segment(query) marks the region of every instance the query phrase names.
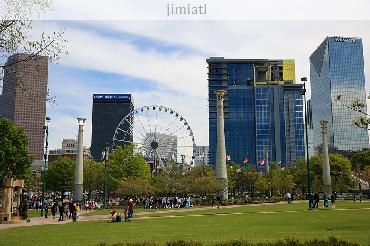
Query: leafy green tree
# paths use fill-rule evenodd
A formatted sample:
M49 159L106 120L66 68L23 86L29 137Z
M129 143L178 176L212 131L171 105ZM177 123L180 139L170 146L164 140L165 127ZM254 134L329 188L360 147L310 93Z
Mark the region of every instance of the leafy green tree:
M190 191L194 194L204 196L214 195L218 194L222 189L223 191L224 184L218 182L216 178L216 174L214 170L211 166L207 165L200 165L195 167L191 170L185 175L183 176L187 179L184 179L187 185L190 186Z
M173 186L172 186L171 182L172 182L170 177L166 174L166 173L162 172L157 175L153 177L152 176L151 182L154 192L154 194L159 195L163 195L170 194Z
M127 178L126 180L120 181L119 185L118 186L118 194L133 197L146 195L150 195L154 194L154 189L152 185L150 184L149 180L140 178Z
M47 190L55 192L60 192L62 193L72 191L73 187L74 175L75 164L74 161L66 157L60 157L52 163L48 168L46 175L46 184Z
M352 157L351 159L352 169L356 171L363 171L366 166L370 166L370 150L363 150L359 151L356 151Z
M235 196L235 192L241 189L239 180L240 178L241 166L238 164L234 162L232 162L227 168L228 186L229 192L232 192L232 195Z
M337 154L329 154L330 170L332 181L332 189L336 191L343 192L347 191L348 187L351 185L352 177L351 167L351 163L348 158L344 157L343 155ZM323 157L321 154L312 157L310 161L312 169L314 176L318 178L317 180L313 179L313 181L318 182L319 179L322 183L322 175ZM315 184L316 188L322 187L317 184Z
M269 188L268 185L268 181L266 177L261 174L259 174L256 180L255 184L257 191L262 192L260 193L265 193L268 189Z
M110 187L116 190L119 182L125 179L130 178L138 178L149 179L151 174L150 175L150 170L149 166L145 161L144 157L140 154L134 152L134 145L126 145L123 147L118 145L115 149L114 152L109 155L109 160L107 166L108 173L110 177L111 185Z
M104 166L102 163L98 163L90 159L86 158L84 160L84 168L83 166L84 172L84 178L83 180L84 184L84 188L88 193L89 199L90 197L92 192L95 191L102 191L104 188Z
M303 158L299 158L301 159L296 160L294 166L289 168L290 171L293 177L293 181L296 185L296 188L300 189L303 193L306 193L307 191L307 163L305 159ZM314 172L312 168L312 163L310 163L310 168L311 186L312 184L312 179L314 175Z
M247 170L242 169L242 171L240 175L241 183L241 187L242 187L241 191L246 191L250 193L253 198L256 188L256 182L259 175L259 174L255 168L250 168Z
M0 180L3 180L4 176L7 174L8 170L11 171L13 176L18 179L30 179L31 171L31 165L33 160L32 156L27 149L27 138L22 129L16 126L8 119L4 118L0 118Z

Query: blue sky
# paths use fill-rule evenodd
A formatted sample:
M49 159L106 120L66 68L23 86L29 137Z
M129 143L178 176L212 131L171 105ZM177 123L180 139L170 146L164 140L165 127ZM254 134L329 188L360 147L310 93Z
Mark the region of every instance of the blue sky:
M70 54L60 60L60 64L49 64L49 86L51 94L56 96L57 105L53 107L48 106L47 113L52 119L50 123L50 148L61 148L62 138L75 138L77 131L77 117L86 117L85 145L90 146L91 132L92 93L133 93L136 107L155 104L173 108L185 116L192 127L198 145L208 145L207 74L207 66L205 59L211 56L222 56L230 58L296 59L296 80L304 76L309 77L309 56L323 40L327 36L357 36L363 38L365 58L365 76L370 74L369 62L370 52L370 35L368 31L369 21L346 22L326 21L40 21L35 24L34 35L41 31L51 32L61 27L65 29L65 36L68 41L67 48Z

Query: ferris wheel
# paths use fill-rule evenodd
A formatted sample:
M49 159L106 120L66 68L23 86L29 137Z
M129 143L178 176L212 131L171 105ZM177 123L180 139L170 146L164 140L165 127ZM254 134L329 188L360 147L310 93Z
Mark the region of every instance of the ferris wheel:
M143 155L147 163L151 165L153 171L160 169L164 170L172 163L179 163L188 167L193 165L193 149L195 146L195 141L193 131L189 123L181 114L174 110L164 106L151 105L142 107L133 110L123 118L116 128L113 140L113 145L121 145L129 143L135 144L135 150Z

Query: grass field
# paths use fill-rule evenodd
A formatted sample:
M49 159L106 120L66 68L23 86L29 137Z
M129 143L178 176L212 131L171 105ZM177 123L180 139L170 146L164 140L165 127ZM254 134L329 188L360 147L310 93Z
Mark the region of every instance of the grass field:
M357 203L341 201L337 203L337 209L320 209L307 212L305 203L298 203L291 205L247 206L196 211L189 210L185 212L167 212L144 214L136 213L138 219L128 223L109 223L102 221L81 222L64 224L13 228L0 231L0 245L96 245L101 242L109 243L126 242L164 242L177 239L200 241L208 243L238 239L245 239L255 242L274 241L288 237L294 237L303 241L315 238L326 238L330 236L336 236L337 238L357 242L363 245L370 245L370 202ZM171 218L163 217L170 215L176 216ZM163 218L151 218L160 216ZM139 218L144 216L149 218Z

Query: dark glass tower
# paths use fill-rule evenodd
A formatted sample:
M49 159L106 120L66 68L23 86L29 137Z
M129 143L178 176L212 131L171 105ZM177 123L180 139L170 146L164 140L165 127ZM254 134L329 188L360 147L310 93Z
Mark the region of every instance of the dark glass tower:
M92 126L91 153L94 160L99 161L102 159L102 153L104 149L107 145L111 146L113 142L113 138L116 128L123 118L133 110L133 106L130 94L93 94ZM129 132L129 123L127 122L121 126L122 130ZM132 135L130 140L132 142Z
M353 123L354 120L364 116L359 113L349 109L342 104L352 105L353 101L358 100L365 104L364 112L367 112L366 103L363 51L362 41L360 38L334 37L327 37L324 41L314 52L310 58L311 96L313 135L313 145L316 147L321 145L321 134L320 119L328 120L328 134L329 146L338 150L349 150L354 151L369 147L369 139L367 129L356 127ZM336 100L340 95L340 101Z
M214 91L221 89L226 91L224 103L226 152L230 158L230 162L235 162L243 165L255 165L259 169L264 169L259 163L265 159L265 152L269 153L268 157L269 163L274 161L283 165L292 163L297 159L305 156L304 129L303 100L301 93L302 85L295 84L295 75L294 60L267 60L237 59L225 59L221 57L207 59L209 71L208 75L209 95L209 161L211 165L215 165L216 149L216 99Z

